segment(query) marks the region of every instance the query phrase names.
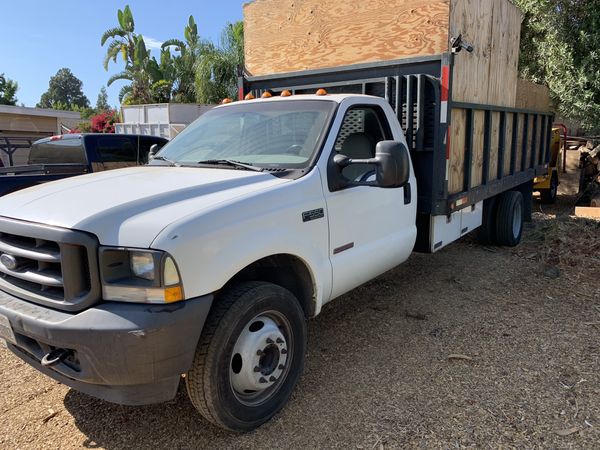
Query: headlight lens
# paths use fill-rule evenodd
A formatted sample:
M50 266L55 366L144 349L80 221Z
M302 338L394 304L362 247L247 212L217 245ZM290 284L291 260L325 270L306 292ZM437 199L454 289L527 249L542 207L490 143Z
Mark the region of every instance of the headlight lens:
M184 294L180 276L176 265L172 257L165 252L152 250L144 250L121 248L101 247L100 252L101 274L103 294L104 300L145 303L170 303L184 300Z
M131 270L135 276L151 281L155 280L155 266L154 261L153 254L148 252L139 252L131 252L130 259Z

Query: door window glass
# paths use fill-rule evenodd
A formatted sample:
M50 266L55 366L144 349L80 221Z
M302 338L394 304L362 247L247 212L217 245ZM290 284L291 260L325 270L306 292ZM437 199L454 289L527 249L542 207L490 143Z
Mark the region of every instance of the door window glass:
M347 111L335 144L335 151L348 157L354 159L369 159L375 157L375 152L377 143L386 139L389 134L384 127L380 118L380 114L375 107L354 107ZM372 181L371 179L375 173L375 167L371 164L354 164L347 167L342 170L342 175L350 181Z
M97 150L102 162L130 162L137 163L137 145L134 145L133 139L125 138L101 137L98 139Z

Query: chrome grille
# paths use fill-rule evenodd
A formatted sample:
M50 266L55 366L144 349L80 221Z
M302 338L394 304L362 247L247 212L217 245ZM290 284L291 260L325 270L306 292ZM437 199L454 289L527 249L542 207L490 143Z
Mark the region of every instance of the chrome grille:
M98 244L95 238L87 233L8 219L0 218L0 289L20 297L60 309L77 310L85 308L98 300L100 291L98 279L96 257Z
M0 276L6 280L29 290L38 291L54 298L64 299L64 289L61 265L60 247L54 242L45 240L13 235L6 233L0 233ZM5 265L1 255L10 255L11 259L16 263L15 267L10 268Z

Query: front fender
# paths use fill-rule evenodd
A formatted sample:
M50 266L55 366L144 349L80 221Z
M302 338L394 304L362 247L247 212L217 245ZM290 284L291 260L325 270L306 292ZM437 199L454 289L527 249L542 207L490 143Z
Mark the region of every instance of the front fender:
M210 211L178 220L161 232L152 244L153 248L167 251L175 258L181 273L186 297L191 298L212 293L220 289L239 272L254 262L272 255L287 254L297 257L305 263L314 281L316 292L316 312L331 294L332 269L328 255L329 241L327 214L318 169L309 175L242 199L235 199ZM323 208L325 217L304 222L302 213Z

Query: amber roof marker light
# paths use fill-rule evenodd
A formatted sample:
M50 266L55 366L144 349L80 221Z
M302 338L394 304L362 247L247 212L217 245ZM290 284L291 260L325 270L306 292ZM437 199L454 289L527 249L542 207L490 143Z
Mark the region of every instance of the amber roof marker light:
M261 98L265 99L267 98L271 98L272 96L272 94L268 91L264 92L261 96Z
M321 88L316 91L316 95L319 96L324 96L328 95L327 91L325 89Z
M255 97L252 93L248 93L244 98L244 100L254 100L255 98Z
M233 102L234 101L230 98L226 98L221 101L222 106L223 105L228 104Z
M292 96L292 93L288 90L283 90L280 95L282 97L288 97Z

